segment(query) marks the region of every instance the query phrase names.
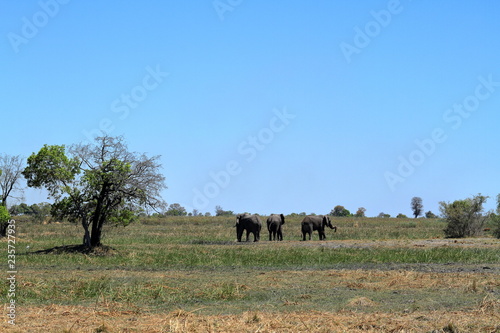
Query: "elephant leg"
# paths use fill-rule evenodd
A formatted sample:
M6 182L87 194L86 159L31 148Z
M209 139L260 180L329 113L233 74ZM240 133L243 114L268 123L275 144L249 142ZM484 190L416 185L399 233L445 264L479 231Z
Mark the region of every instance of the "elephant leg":
M237 231L237 238L238 242L241 242L243 233L243 229L238 228Z
M278 230L278 236L277 234L278 241L282 241L283 239L283 237L281 229Z
M272 231L269 231L269 241L272 241Z

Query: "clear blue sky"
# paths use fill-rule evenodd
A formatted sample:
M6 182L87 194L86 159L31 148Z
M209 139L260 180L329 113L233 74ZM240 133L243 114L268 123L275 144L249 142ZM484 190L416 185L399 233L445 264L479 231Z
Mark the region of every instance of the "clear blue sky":
M138 1L73 1L63 0L17 1L0 0L2 129L0 133L1 153L28 156L46 144L72 144L88 140L100 128L112 135L123 135L131 150L160 156L168 187L164 200L212 214L216 205L235 212L280 213L327 213L338 204L353 212L364 206L368 217L382 213L411 215L410 202L415 195L423 198L424 210L438 213L438 202L462 199L479 193L490 196L486 208L493 208L499 187L500 97L500 3L496 1L296 1L284 2L258 0ZM43 193L28 189L25 194L27 203L47 201Z

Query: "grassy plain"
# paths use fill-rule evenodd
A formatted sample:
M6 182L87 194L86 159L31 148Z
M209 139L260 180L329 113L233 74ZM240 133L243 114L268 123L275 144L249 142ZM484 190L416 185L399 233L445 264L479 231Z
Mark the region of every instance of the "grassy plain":
M111 248L101 253L86 254L71 252L72 246L81 243L82 235L81 227L66 223L36 224L20 220L16 221L17 253L16 327L3 322L0 327L22 332L99 332L367 332L420 332L424 331L461 332L500 332L500 241L487 235L481 238L455 240L443 238L443 223L438 220L416 219L334 219L338 232L327 231L327 241L319 241L316 233L312 241L300 242L300 217L288 218L284 227L284 242L267 242L267 232L263 230L260 243L235 243L234 217L179 217L162 219L149 218L128 227L106 227L104 243ZM8 283L0 286L1 295L7 295Z

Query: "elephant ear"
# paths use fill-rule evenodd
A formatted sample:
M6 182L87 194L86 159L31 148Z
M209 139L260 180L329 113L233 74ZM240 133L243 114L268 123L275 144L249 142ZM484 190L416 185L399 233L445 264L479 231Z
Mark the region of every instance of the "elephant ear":
M322 222L323 226L329 225L328 224L328 217L326 214L324 217L323 215L323 219Z
M281 222L281 224L285 224L285 218L283 214L280 214Z

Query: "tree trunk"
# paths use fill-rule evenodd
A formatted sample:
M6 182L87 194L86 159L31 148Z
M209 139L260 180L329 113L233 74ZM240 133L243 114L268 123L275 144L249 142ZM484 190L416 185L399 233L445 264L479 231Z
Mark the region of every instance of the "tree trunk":
M93 226L90 241L90 247L92 248L100 246L101 244L100 240L101 236L101 231L100 229L96 227L95 229Z
M0 237L6 237L7 235L8 222L2 222L4 223L0 223Z
M102 228L106 220L107 216L104 212L101 212L101 215L96 219L98 223L93 223L92 228L90 242L90 246L93 248L101 245Z
M108 184L104 184L100 192L99 198L97 200L97 205L92 217L92 226L90 244L91 248L96 247L101 245L101 240L102 228L104 221L106 217L105 209L103 209L103 204L107 194Z
M87 218L82 218L82 225L84 229L83 245L86 247L91 247L91 239L89 229L89 225L86 219Z
M90 239L90 247L94 248L101 245L102 226L100 222L100 216L96 215L94 217L92 223L92 227ZM98 212L96 211L95 215Z

